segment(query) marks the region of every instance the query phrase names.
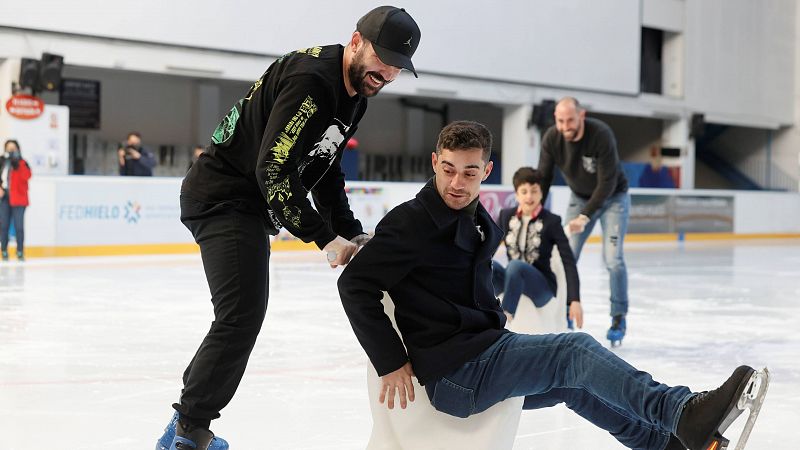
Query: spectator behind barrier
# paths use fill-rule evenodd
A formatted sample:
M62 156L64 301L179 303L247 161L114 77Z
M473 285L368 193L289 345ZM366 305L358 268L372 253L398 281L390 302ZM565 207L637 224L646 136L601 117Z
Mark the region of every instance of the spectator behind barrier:
M153 176L153 169L157 164L154 153L149 149L141 145L141 134L137 132L130 132L127 136L126 144L120 144L118 151L120 176Z
M651 159L649 164L644 169L639 179L639 187L673 188L676 188L668 169L662 165L661 148L655 145L651 147Z

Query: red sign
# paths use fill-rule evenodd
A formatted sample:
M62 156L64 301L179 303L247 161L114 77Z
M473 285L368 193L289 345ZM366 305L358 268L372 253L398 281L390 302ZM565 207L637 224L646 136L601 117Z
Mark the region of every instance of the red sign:
M11 97L6 104L6 110L14 117L25 120L35 119L36 118L43 114L45 104L40 98L29 95L18 94Z

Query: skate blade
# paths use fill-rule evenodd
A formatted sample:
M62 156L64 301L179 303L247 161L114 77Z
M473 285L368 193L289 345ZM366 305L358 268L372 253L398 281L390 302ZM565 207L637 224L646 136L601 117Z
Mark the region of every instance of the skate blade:
M768 389L770 378L769 370L765 367L760 371L756 371L751 377L744 391L737 404L737 406L740 410L749 409L749 414L747 420L734 450L743 450L749 438L764 401Z

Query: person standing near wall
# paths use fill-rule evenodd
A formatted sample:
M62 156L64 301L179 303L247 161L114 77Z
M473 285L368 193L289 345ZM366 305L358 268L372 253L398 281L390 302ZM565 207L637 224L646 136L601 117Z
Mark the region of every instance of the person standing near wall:
M24 211L29 204L28 191L28 181L31 176L31 171L27 163L21 156L20 145L16 140L7 140L4 145L4 152L0 159L0 242L2 249L2 261L9 260L8 251L10 225L13 221L17 245L16 252L18 261L24 261Z
M628 305L627 271L623 253L623 243L629 219L630 199L627 180L619 158L615 136L609 126L600 120L586 117L586 111L574 97L565 97L556 104L555 115L556 124L547 130L542 139L542 146L538 168L543 174L542 188L544 197L546 197L553 179L555 165L560 169L572 193L565 218L569 234L570 245L577 261L580 256L582 248L599 219L602 227L603 258L610 275L611 325L606 336L612 345L620 344L626 332Z
M663 160L660 146L654 145L650 149L650 162L644 169L641 174L638 181L639 187L670 188L676 187L667 167L663 166Z
M141 133L135 132L130 132L127 137L125 145L121 145L118 150L119 166L119 173L123 176L153 176L153 169L157 164L154 153L149 149L142 145Z
M416 73L411 60L422 36L416 22L405 10L389 6L375 8L360 19L348 43L304 48L279 57L230 111L212 134L212 144L190 169L181 187L181 218L199 245L216 318L184 373L180 400L171 406L177 411L157 445L157 449L228 449L228 443L210 433L210 423L232 399L242 377L267 311L270 239L281 227L305 242L313 242L325 252L331 268L347 264L357 249L369 239L352 213L345 191L341 162L345 145L355 132L367 106L367 100L398 77L402 68ZM307 199L310 192L317 209Z

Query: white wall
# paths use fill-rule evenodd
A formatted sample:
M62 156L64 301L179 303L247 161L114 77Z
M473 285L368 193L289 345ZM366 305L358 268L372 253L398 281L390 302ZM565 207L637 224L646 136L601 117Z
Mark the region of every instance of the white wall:
M639 0L617 0L613 2L598 2L590 0L510 0L494 6L483 2L408 0L402 4L417 21L422 31L422 42L415 59L415 66L422 71L463 75L474 77L568 86L634 94L638 87ZM3 9L0 25L226 50L276 56L296 48L347 41L359 17L377 5L374 1L352 0L345 2L256 2L241 0L221 2L130 0L107 2L96 0L28 0Z
M706 120L710 122L776 128L780 124L791 124L794 116L794 106L791 94L794 90L795 27L795 0L756 1L752 0L687 0L686 26L687 52L686 101L692 110L706 113Z

